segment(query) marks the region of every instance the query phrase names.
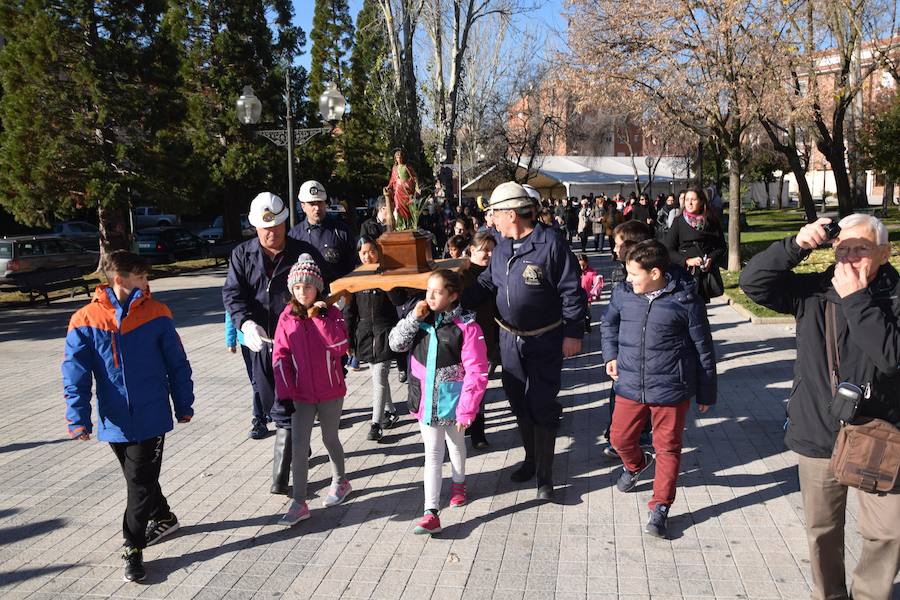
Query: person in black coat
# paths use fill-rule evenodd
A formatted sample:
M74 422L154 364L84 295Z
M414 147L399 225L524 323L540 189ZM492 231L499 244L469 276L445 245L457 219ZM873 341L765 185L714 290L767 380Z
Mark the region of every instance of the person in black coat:
M727 248L721 225L710 209L704 191L699 188L691 188L685 193L685 212L675 219L666 237L665 245L669 250L671 261L689 271L697 281L698 292L708 304L711 297L711 287L715 288L708 279L722 281L718 271Z
M653 231L656 224L656 212L654 207L650 204L649 197L645 194L641 194L640 198L634 206L631 215L631 220L635 220L645 224Z
M844 556L844 533L848 488L836 481L830 459L842 423L829 410L836 382L850 382L865 390L859 406L859 417L879 418L900 428L900 296L900 275L889 262L891 247L886 226L874 217L855 213L839 221L841 230L834 244L836 264L818 273L794 273L794 269L829 238L823 227L831 221L825 217L803 227L796 235L775 243L751 259L740 276L740 287L753 301L778 312L796 316L797 349L793 384L787 406L786 446L798 454L798 474L803 504L815 598L889 598L900 563L900 486L880 494L857 491L859 506L857 524L863 541L849 595L846 583ZM828 330L833 331L831 344L836 350L831 373L828 362Z
M399 420L391 397L388 376L392 360L398 356L389 349L388 334L398 320L397 308L406 301L407 295L401 288L386 292L380 289L370 289L354 293L343 311L349 335L350 351L357 360L369 363L372 376L373 403L371 424L368 440L380 441L384 427L391 428ZM357 253L362 264L377 264L380 260L380 248L372 238L361 237L357 244Z
M387 209L385 197L381 196L376 199L374 206L374 215L363 223L360 228L360 237L368 238L376 241L386 229L387 217Z

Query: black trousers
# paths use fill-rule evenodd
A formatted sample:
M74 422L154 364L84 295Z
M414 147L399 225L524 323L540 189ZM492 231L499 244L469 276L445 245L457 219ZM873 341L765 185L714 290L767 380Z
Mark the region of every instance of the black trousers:
M146 547L146 528L149 520L167 517L171 511L159 484L159 478L163 454L165 435L138 442L109 443L120 464L127 485L127 502L123 520L123 537L126 545L141 548Z
M260 399L254 382L253 367L253 352L240 343L239 345L247 374L252 390L252 402L253 416L258 418L257 415L257 407L260 406Z
M578 234L581 242L581 246L582 252L587 252L588 248L588 241L590 233L586 230Z
M252 365L254 392L253 416L264 421L273 419L279 427L290 429L290 415L280 406L273 408L275 404L274 372L272 362L273 345L264 342L262 349L258 352L250 352Z
M527 423L554 430L558 428L562 410L558 397L561 385L561 373L563 361L562 350L563 331L561 327L538 336L523 338L501 329L500 334L500 345L502 370L502 384L515 416Z

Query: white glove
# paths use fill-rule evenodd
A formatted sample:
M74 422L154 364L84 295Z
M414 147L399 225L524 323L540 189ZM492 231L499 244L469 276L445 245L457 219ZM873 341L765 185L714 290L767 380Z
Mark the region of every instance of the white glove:
M244 345L253 352L258 352L262 350L263 346L263 339L266 334L265 330L251 320L247 320L242 324L241 328L244 338Z

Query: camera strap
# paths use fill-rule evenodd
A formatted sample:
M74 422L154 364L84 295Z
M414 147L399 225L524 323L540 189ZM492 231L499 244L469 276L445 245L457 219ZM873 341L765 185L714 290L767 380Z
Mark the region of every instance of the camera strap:
M828 366L829 378L832 394L834 395L840 382L840 358L837 341L837 322L836 315L837 309L834 303L826 301L825 316L825 331L826 353Z

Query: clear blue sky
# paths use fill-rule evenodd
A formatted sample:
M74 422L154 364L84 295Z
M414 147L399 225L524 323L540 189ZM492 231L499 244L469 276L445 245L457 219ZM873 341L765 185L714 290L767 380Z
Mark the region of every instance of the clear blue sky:
M519 24L523 27L561 31L565 29L565 21L560 15L562 8L562 0L542 0L540 9L530 14L517 17ZM303 54L297 61L308 69L310 61L310 43L309 34L311 29L315 0L293 0L295 12L295 22L302 27L307 36L307 45ZM364 0L349 0L349 6L351 15L354 20L362 5Z

